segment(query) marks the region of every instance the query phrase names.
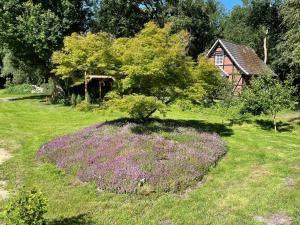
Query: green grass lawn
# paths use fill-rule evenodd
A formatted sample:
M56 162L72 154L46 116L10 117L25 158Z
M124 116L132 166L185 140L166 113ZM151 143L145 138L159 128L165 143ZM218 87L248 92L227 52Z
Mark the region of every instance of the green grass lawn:
M41 96L45 96L42 94L31 94L33 93L23 94L7 93L6 94L5 89L0 89L0 101L2 97L3 98L27 98L37 96L35 97Z
M58 170L52 165L42 163L36 160L35 154L41 145L55 137L72 132L98 122L118 118L123 115L118 113L100 112L83 113L67 107L51 105L46 105L38 100L23 100L11 102L0 102L0 147L10 150L13 154L14 158L0 166L0 180L9 180L8 189L12 191L25 186L29 188L36 187L44 192L49 201L47 217L52 225L65 224L189 224L261 224L254 219L255 216L263 216L274 213L286 213L290 216L295 218L293 224L300 224L300 128L299 119L284 125L282 132L274 133L269 127L264 117L252 118L252 123L246 123L242 125L226 126L221 124L222 118L214 114L213 110L205 110L198 112L183 112L173 109L166 118L177 120L198 120L207 129L218 131L228 146L228 153L208 175L201 186L185 194L166 194L145 196L107 193L97 191L94 184L82 184L71 177ZM281 114L281 120L286 121L292 117L300 117L300 113ZM285 181L287 177L294 182L288 186ZM0 210L7 204L3 200L0 204ZM255 119L261 119L256 124Z

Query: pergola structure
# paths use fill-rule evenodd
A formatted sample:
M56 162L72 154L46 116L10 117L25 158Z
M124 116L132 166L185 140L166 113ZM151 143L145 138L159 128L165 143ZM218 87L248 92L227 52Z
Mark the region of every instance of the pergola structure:
M99 93L100 99L101 101L102 91L102 85L105 85L105 80L111 79L111 80L115 81L116 79L114 77L106 75L88 75L86 72L85 75L85 99L87 102L88 85L89 82L93 79L98 79L99 81Z

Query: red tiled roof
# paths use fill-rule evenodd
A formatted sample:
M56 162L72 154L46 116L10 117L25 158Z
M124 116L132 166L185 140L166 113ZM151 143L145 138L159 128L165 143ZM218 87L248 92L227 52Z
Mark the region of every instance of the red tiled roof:
M241 71L248 75L255 75L260 74L264 71L266 70L270 70L270 69L257 55L253 49L247 46L241 45L236 44L222 39L218 39L210 50L207 55L210 55L213 51L218 45L219 44L222 46L239 68Z

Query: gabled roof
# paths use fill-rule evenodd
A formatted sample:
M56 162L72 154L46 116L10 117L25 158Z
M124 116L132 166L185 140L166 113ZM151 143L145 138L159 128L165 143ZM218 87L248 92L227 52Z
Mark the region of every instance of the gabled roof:
M241 71L247 75L256 75L261 73L266 70L270 70L270 69L257 55L253 49L247 46L241 45L236 44L222 39L218 39L214 44L207 54L207 56L210 56L217 46L221 45L221 46L227 53Z

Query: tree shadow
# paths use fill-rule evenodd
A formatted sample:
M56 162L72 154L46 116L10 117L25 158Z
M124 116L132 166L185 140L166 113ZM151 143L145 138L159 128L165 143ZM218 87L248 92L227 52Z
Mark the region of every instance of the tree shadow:
M94 224L91 218L88 214L81 214L79 215L65 218L61 218L55 219L53 220L48 222L47 225L90 225Z
M273 130L274 128L273 122L270 120L256 119L255 122L261 129L266 130ZM294 128L294 126L292 124L280 121L280 122L277 123L277 131L282 132L288 132L293 130Z
M40 95L25 96L21 97L14 97L10 99L10 101L14 101L25 100L41 100L45 99L48 95L42 94Z
M287 121L290 122L295 122L300 123L300 116L298 116L296 117L291 118Z
M172 132L180 127L187 128L193 128L200 132L211 132L219 134L221 136L229 136L233 135L233 130L223 124L219 123L209 123L205 121L199 120L184 120L164 119L152 118L142 123L126 118L122 118L124 119L119 119L107 122L103 124L98 125L97 128L101 127L102 125L106 125L108 124L122 126L126 124L131 122L137 124L133 128L132 126L131 131L136 134L147 134L163 132Z

